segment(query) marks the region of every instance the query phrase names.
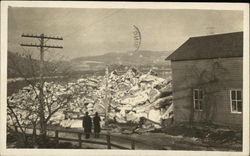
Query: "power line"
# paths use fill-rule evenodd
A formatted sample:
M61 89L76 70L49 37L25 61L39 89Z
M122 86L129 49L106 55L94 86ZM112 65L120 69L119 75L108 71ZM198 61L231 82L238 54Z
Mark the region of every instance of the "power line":
M112 13L105 16L101 19L98 20L92 23L87 26L86 27L90 29L94 27L91 27L96 24L100 23L106 19L123 10L124 9L120 9L118 10L117 10ZM82 30L81 29L81 28L77 30L70 33L64 36L66 37L70 36ZM87 32L83 33L86 34L86 33ZM87 30L86 28L85 30Z
M205 28L207 29L209 35L213 35L214 33L215 27L211 27L213 26Z

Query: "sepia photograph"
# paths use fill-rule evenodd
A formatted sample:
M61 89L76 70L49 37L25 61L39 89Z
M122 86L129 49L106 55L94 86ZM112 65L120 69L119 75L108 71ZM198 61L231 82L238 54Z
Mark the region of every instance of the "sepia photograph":
M49 155L50 151L64 155L63 149L73 153L88 155L95 151L103 152L118 151L109 155L122 154L135 149L137 155L153 154L158 155L171 155L173 151L183 152L178 155L203 152L216 152L210 154L237 155L249 155L249 4L204 4L196 3L192 5L184 3L144 3L122 2L116 3L84 2L5 2L1 5L1 62L1 144L1 155L18 154L19 150L37 154L42 150L49 151L41 155Z

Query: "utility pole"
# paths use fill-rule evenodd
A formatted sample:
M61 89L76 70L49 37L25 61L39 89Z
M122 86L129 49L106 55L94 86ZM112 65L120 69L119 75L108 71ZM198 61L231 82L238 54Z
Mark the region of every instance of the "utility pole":
M105 92L106 92L105 95L106 106L105 115L105 123L107 126L108 122L109 112L110 102L108 98L108 93L109 93L108 89L108 85L109 71L108 66L106 66L105 72L106 76L104 77L106 77Z
M40 48L40 73L39 78L40 76L39 94L39 113L40 121L41 135L42 135L44 140L42 141L45 141L47 128L46 126L45 115L44 110L45 112L44 95L43 91L44 83L44 78L43 80L44 74L44 56L45 48L49 49L50 48L57 48L61 49L64 47L60 46L55 46L45 45L45 39L46 41L51 40L63 40L63 38L59 37L53 37L45 36L44 34L38 35L26 35L24 34L20 36L23 37L32 38L36 38L39 39L40 43L40 45L36 44L19 44L22 46L31 47Z

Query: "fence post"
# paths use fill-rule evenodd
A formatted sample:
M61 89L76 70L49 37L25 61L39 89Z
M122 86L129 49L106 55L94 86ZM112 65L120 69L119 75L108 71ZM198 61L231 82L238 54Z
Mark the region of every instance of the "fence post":
M82 146L82 142L81 138L82 134L80 133L78 133L78 139L80 149Z
M135 150L135 144L134 140L131 140L131 149L134 150Z
M107 143L107 149L111 149L111 148L110 135L106 135Z
M15 126L15 131L18 132L18 126L15 125L14 128Z
M57 148L59 144L58 131L57 129L55 132L55 136L56 146Z

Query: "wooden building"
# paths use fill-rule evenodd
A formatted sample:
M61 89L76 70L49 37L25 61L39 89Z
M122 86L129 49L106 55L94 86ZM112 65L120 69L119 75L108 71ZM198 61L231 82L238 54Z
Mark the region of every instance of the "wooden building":
M234 32L236 33L219 34L206 36L192 37L190 38L182 45L165 59L171 61L173 84L174 122L183 122L187 121L191 122L210 121L217 124L235 126L242 126L242 111L243 107L242 100L243 74L243 32Z

